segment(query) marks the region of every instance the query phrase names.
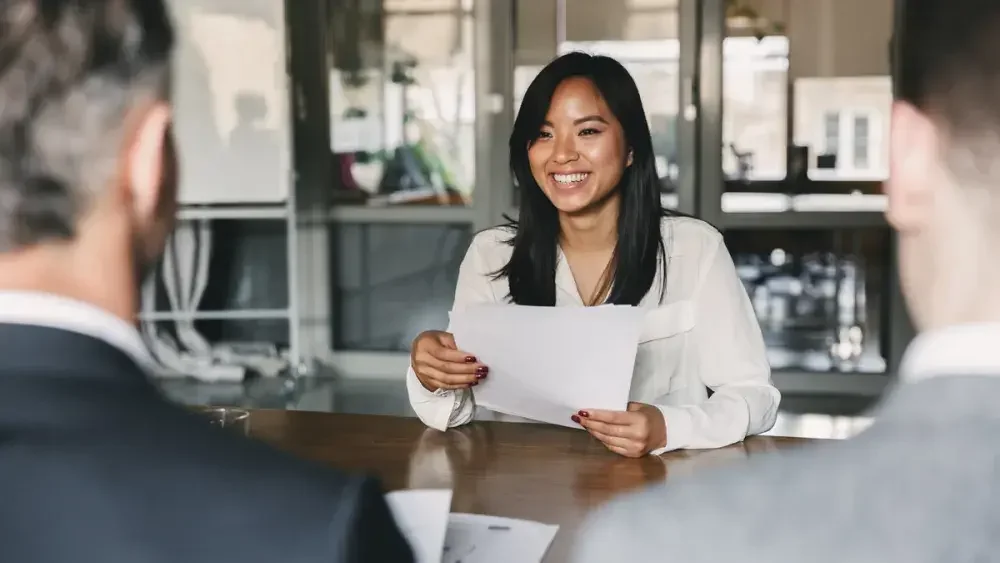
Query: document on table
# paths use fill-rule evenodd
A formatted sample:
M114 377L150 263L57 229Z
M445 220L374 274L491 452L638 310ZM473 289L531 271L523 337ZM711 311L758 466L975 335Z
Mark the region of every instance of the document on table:
M416 563L438 563L443 553L452 497L452 490L404 490L392 492L386 495L387 502L401 532L412 548Z
M471 514L450 514L452 490L396 490L386 495L387 502L400 530L411 546L417 563L525 563L540 562L558 530L557 526L522 520Z
M583 408L626 410L639 339L646 310L637 307L608 305L595 307L539 307L493 304L483 304L452 311L449 330L454 334L459 349L474 355L489 368L489 376L474 388L477 405L494 411L578 429L569 417Z
M529 521L491 516L455 513L450 516L441 563L540 563L558 531L558 526Z

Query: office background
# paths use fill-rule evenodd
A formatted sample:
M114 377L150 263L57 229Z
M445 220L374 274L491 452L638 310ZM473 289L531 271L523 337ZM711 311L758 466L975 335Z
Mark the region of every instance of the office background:
M893 0L287 0L172 0L181 38L175 95L186 175L179 241L170 270L190 273L191 282L168 288L163 275L146 300L145 324L184 344L192 330L210 344L237 343L226 350L279 357L290 366L259 378L264 397L333 380L355 384L357 400L389 412L398 407L410 342L420 331L445 327L460 261L473 234L517 212L516 195L507 166L507 137L522 93L538 70L556 55L575 49L614 56L628 67L638 83L654 137L664 204L705 219L722 230L765 332L776 383L792 403L798 395L821 398L819 410L856 410L887 388L911 332L894 274L893 238L882 216L891 84L889 77ZM365 408L325 398L317 405L295 402L295 408ZM190 388L173 376L167 385L182 395ZM221 400L213 394L191 400Z

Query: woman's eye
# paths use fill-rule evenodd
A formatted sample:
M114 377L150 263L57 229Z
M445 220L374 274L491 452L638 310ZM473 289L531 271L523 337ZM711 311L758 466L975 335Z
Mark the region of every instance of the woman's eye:
M600 133L600 131L596 129L592 128L586 128L580 131L580 135L584 136L595 135Z
M537 139L550 139L553 135L549 132L545 131L539 131Z

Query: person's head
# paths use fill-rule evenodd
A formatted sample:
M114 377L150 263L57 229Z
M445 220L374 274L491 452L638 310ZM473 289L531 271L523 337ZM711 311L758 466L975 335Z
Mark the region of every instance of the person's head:
M522 191L522 205L551 206L559 212L570 215L591 212L626 191L659 202L659 188L650 132L637 87L627 70L612 58L571 52L554 60L537 75L526 91L510 137L510 155L512 171Z
M908 0L898 20L894 84L896 93L891 123L887 218L899 234L900 280L916 325L924 329L959 323L1000 319L1000 3L995 0Z
M156 262L171 228L176 202L176 162L170 135L170 115L167 100L169 58L173 42L172 29L163 0L0 0L0 288L54 291L92 301L119 314L129 313L114 305L112 292L127 293L136 285L138 272Z
M509 141L511 169L521 193L517 234L514 240L514 257L502 273L509 278L513 301L524 304L553 304L555 294L553 278L561 218L603 214L616 222L615 273L608 302L636 304L648 290L655 277L658 255L664 253L659 221L664 214L660 201L660 187L649 127L636 84L626 69L612 58L571 52L558 58L543 68L526 90Z
M238 120L241 125L255 125L259 123L267 117L267 104L264 98L258 94L244 92L236 95L235 106Z

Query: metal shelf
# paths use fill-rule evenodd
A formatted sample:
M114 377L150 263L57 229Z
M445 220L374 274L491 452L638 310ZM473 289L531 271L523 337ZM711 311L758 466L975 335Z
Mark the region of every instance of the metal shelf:
M721 196L721 211L716 222L719 228L776 229L794 229L879 228L888 226L884 216L886 199L884 195L861 194L813 194L793 195L765 193L726 192Z
M882 212L868 211L854 212L820 211L784 211L782 212L751 212L723 213L715 223L719 229L826 229L889 228Z
M280 220L289 218L289 206L284 204L279 206L183 206L178 211L177 218L182 221L188 220Z
M477 219L479 212L475 208L462 206L411 205L403 206L381 206L343 205L334 207L328 211L304 211L299 213L300 220L307 222L368 223L412 223L427 224L472 223Z
M677 210L680 208L679 195L675 193L665 193L660 195L661 204L665 209ZM505 216L515 219L518 217L518 207L509 207L504 213Z
M861 396L881 396L896 378L891 375L882 373L868 373L816 372L804 370L773 370L772 375L772 380L775 386L784 394L852 395Z
M150 321L202 320L255 320L278 319L291 319L291 313L289 309L248 309L242 310L205 311L185 312L160 311L140 313L137 317L141 320Z

